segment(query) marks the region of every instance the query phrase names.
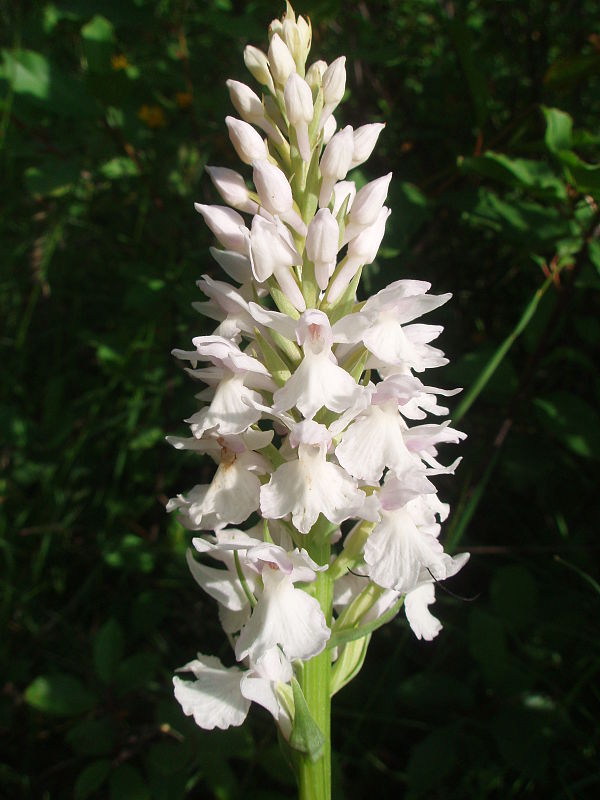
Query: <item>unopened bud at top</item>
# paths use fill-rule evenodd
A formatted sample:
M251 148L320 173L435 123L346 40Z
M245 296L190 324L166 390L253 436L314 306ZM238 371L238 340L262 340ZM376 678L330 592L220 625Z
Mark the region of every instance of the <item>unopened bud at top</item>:
M244 51L244 62L246 67L256 80L261 84L265 86L273 93L275 93L275 89L272 77L269 68L269 63L266 55L261 50L251 45L247 45Z
M296 67L294 59L287 46L276 32L271 39L268 53L270 69L275 82L283 87L291 73L296 71Z
M304 75L305 64L311 44L312 32L310 22L299 16L296 22L289 18L284 19L280 36L286 44L294 59L298 70Z
M322 84L322 78L327 68L327 63L322 60L318 60L311 65L306 73L305 78L311 89L318 89Z

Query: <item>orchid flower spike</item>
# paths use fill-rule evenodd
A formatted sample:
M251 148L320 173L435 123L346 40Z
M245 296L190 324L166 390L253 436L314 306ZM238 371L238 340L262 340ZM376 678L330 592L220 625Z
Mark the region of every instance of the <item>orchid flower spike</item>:
M376 176L357 189L352 169L368 160L386 124L338 125L337 110L346 92L346 57L306 65L313 35L309 21L295 14L288 1L283 19L271 22L267 48L245 47L244 61L259 90L232 79L226 83L238 117L225 117L230 140L241 163L239 170L214 166L205 168L220 199L216 204L197 203L196 208L216 240L210 251L225 276L203 275L198 284L205 297L193 306L215 323L211 334L193 337L191 349L173 351L201 387L188 420L191 436L167 438L175 448L214 462L213 470L197 469L198 478L168 501L167 507L194 536L187 558L192 578L217 604L220 621L231 647L230 664L200 653L173 678L175 698L200 727L208 729L242 725L253 702L267 708L299 767L301 797L329 798L321 792L327 771L330 698L360 670L371 632L405 604L406 622L418 640L428 642L441 633L442 624L431 612L435 582L450 578L464 566L469 555L445 553L441 532L450 508L438 498L435 476L454 473L460 458L447 465L444 448L465 438L442 419L449 411L439 399L460 390L431 387L419 374L448 360L431 342L443 332L441 326L419 321L451 298L430 293L427 282L403 277L370 297L361 296L360 277L377 258L391 210L386 206L392 175Z

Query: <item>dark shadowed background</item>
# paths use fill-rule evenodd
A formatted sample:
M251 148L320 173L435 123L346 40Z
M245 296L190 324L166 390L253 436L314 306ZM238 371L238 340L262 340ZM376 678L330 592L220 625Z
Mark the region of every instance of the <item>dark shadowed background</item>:
M203 167L208 164L238 167L223 124L230 107L224 79L248 80L241 53L248 42L266 49L266 26L285 6L264 0L119 0L0 4L1 330L0 473L0 798L62 798L280 800L295 793L278 750L270 717L255 706L244 728L207 734L183 716L171 693L171 673L200 651L231 659L212 601L196 588L183 559L189 534L163 512L166 498L210 477L210 465L169 449L163 436L185 433L181 420L196 409L193 386L169 353L210 328L191 308L201 273L220 274L206 250L213 241L192 203L218 201ZM471 550L471 562L433 607L445 628L434 643L416 642L402 616L375 635L362 674L334 700L335 798L406 797L410 799L595 798L600 793L598 514L600 439L598 352L600 337L600 31L597 1L497 0L463 2L307 0L295 10L312 17L314 59L348 55L348 92L337 116L343 123L388 122L375 154L354 176L359 183L394 170L389 202L393 211L379 259L365 274L365 292L402 277L430 280L436 293L453 291L453 300L425 321L447 326L440 341L453 363L426 376L431 385L466 388L453 402L455 424L469 434L457 476L439 481L440 495L454 507L444 533L448 550Z

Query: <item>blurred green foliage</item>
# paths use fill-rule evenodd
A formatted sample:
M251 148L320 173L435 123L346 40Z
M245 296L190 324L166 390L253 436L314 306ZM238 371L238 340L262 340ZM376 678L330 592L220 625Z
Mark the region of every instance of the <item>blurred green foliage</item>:
M294 786L277 749L270 720L257 709L244 729L206 734L181 714L170 693L171 672L199 651L228 653L212 604L197 590L184 565L187 534L163 512L164 498L207 477L209 466L172 452L161 441L194 409L193 390L168 354L207 329L190 308L201 273L219 274L207 252L211 239L191 204L216 200L202 169L207 163L236 166L222 118L230 112L224 79L245 79L241 52L246 42L264 47L266 25L284 6L267 0L112 0L57 2L4 3L0 9L0 161L2 169L1 367L0 584L0 797L5 798L220 798L290 798ZM447 325L442 344L454 362L430 382L467 388L453 415L469 434L457 479L440 482L440 493L454 505L446 536L453 549L471 549L473 560L451 589L472 603L437 590L444 631L434 643L417 643L400 619L375 634L362 674L333 703L338 798L393 797L424 798L593 798L600 792L598 549L600 270L600 32L595 1L308 0L296 10L313 18L315 58L349 57L348 94L339 114L349 124L386 119L380 147L357 181L394 170L390 202L393 212L380 258L365 275L369 292L400 276L431 280L435 292L454 291L454 300L437 317Z

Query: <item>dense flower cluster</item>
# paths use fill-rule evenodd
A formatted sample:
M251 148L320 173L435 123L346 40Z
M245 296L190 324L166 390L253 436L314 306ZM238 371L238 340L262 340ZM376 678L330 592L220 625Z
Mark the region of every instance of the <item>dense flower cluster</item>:
M212 335L194 337L192 350L174 353L189 364L188 373L206 387L197 395L202 407L188 419L191 438L169 438L173 446L208 455L218 464L211 484L195 486L168 502L186 528L206 532L194 539L188 562L194 579L218 604L220 620L241 666L227 668L215 657L200 655L181 669L194 679L174 678L175 694L185 711L204 729L242 724L253 701L269 709L287 739L294 725L294 669L327 648L335 665L332 692L340 688L360 669L369 633L403 604L407 619L417 638L431 640L442 626L427 608L434 602L434 583L456 574L468 557L446 555L438 537L449 507L439 500L431 477L455 470L438 462L438 444L458 442L464 435L445 423L423 421L448 413L437 398L455 393L423 384L418 374L448 362L433 344L443 328L414 321L447 301L451 295L431 295L426 281L398 280L362 303L355 298L362 269L374 261L391 211L385 205L391 173L357 188L347 173L370 157L384 124L337 128L334 112L345 92L345 57L305 67L311 41L310 23L289 9L283 19L271 23L268 55L249 45L244 62L265 93L260 97L246 85L233 80L226 82L238 116L225 118L231 142L247 173L207 166L208 174L225 205L195 205L221 246L210 252L233 284L204 275L198 285L209 300L194 305L219 324ZM332 586L330 610L318 600L313 587L323 574Z

